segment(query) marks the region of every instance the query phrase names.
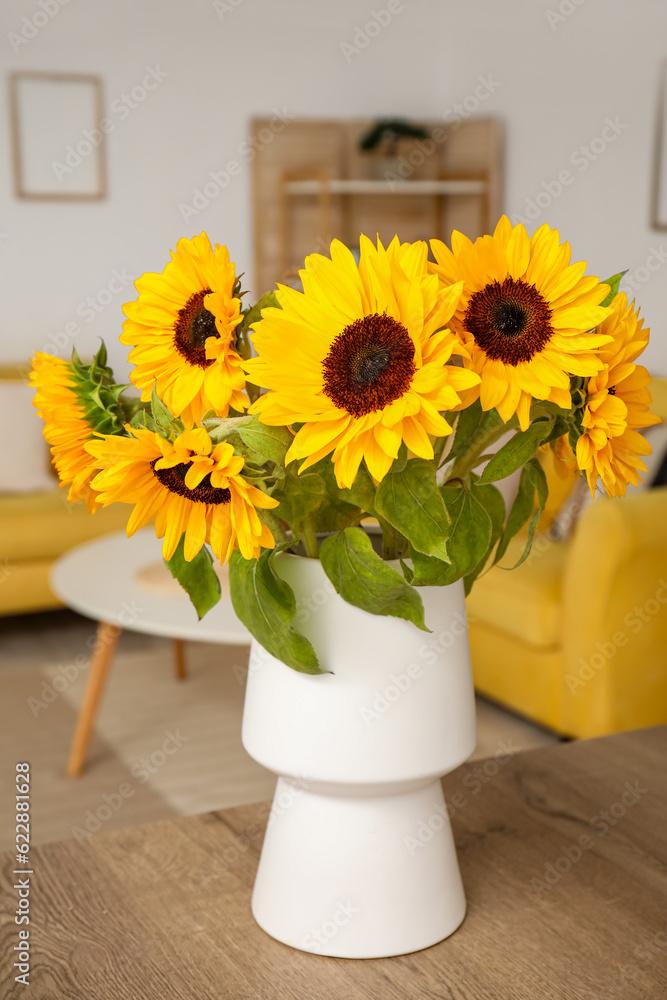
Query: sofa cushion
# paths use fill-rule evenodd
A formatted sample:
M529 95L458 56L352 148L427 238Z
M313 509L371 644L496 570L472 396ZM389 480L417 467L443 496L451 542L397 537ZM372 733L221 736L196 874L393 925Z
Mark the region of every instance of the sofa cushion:
M555 648L561 645L561 625L562 617L561 598L562 582L567 546L543 534L537 536L531 554L523 564L515 570L507 571L494 567L476 582L467 600L468 615L471 620L478 620L510 634L527 644L541 648ZM525 535L512 540L502 561L503 565L512 566L517 562L525 545Z
M13 494L0 494L0 565L14 563L21 560L56 558L76 545L104 534L124 528L132 508L128 505L119 503L97 511L93 516L89 515L83 503L69 504L66 489L46 491L21 495Z

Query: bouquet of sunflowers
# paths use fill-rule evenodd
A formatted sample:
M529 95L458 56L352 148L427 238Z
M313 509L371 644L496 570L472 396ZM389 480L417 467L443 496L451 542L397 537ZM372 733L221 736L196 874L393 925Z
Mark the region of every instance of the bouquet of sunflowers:
M211 245L206 234L180 241L163 273L147 273L135 283L139 298L125 306L124 333L138 398L116 383L103 345L90 365L36 353L31 383L60 478L73 502L84 498L90 511L117 501L132 504L127 536L153 520L167 565L189 594L200 617L216 603L221 591L212 556L229 565L231 595L236 613L265 649L298 671L321 672L312 645L295 627L295 595L273 565L276 553L287 550L317 559L342 598L372 614L398 616L426 629L419 588L465 582L466 593L483 570L502 562L512 537L524 529L526 558L548 493L539 451L549 447L565 474L584 472L592 493L600 480L610 496L624 495L628 483L638 484L650 447L638 431L659 419L649 414L649 373L635 362L650 333L618 287L622 273L602 283L580 263L570 264L570 246L545 224L531 236L503 216L493 234L473 241L454 231L451 249L438 240L413 244L360 239L359 260L339 240L331 243L330 256L310 255L300 273L302 291L281 285L247 309L227 247ZM518 490L508 512L495 483L520 469Z

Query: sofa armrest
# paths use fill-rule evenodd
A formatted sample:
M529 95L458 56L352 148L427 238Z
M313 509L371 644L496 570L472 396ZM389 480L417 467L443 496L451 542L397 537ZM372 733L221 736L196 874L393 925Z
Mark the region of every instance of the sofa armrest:
M577 528L567 558L563 583L563 730L577 736L590 736L667 722L667 486L643 492L621 500L600 500L587 509Z

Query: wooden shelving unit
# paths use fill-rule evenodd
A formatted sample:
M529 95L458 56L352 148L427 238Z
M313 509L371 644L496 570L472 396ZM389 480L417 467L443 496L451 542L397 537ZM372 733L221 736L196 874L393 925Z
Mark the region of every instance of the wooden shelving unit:
M364 121L294 121L259 150L253 164L253 204L255 259L254 292L260 294L278 282L298 284L298 269L307 253L327 251L332 238L337 237L354 249L362 232L388 241L397 233L402 241L436 237L448 241L452 229L457 228L473 238L492 229L502 210L504 148L502 128L495 121L472 121L444 130L441 123L427 123L446 137L426 156L413 155L416 147L407 141L399 149L399 163L410 165L408 178L390 172L379 178L373 176L374 158L357 150L358 137L369 123ZM254 135L266 134L268 122L253 122Z

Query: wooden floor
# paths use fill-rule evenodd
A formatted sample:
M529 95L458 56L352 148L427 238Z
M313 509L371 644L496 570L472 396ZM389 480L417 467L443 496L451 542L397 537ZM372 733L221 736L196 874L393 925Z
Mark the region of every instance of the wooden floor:
M188 680L176 680L172 644L167 640L127 632L122 635L83 774L77 779L67 779L65 772L69 748L84 687L95 629L93 623L68 611L0 620L0 734L3 766L0 770L0 801L7 802L14 779L14 762L29 760L34 778L31 841L37 845L76 836L98 822L96 815L101 807L105 830L258 801L271 797L275 778L245 753L240 737L247 648L191 643L186 646ZM496 751L529 749L557 742L556 737L481 699L478 703L478 757L493 756ZM0 811L0 850L9 848L14 838L14 825L7 809ZM119 796L120 785L131 787L131 795Z

